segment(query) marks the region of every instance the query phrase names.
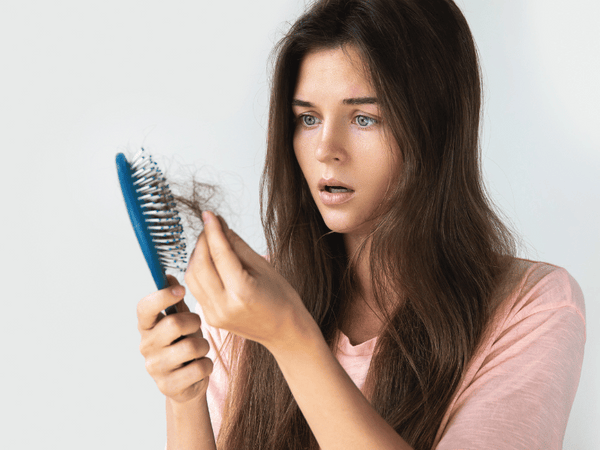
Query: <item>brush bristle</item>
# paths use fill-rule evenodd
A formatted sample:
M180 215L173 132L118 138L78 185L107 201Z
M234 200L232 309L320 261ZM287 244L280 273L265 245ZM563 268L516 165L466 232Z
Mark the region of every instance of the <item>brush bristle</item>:
M133 158L130 163L134 188L145 219L146 225L158 254L163 267L177 270L184 271L187 265L187 256L185 240L178 211L174 209L176 205L169 187L161 171L150 155L142 148Z

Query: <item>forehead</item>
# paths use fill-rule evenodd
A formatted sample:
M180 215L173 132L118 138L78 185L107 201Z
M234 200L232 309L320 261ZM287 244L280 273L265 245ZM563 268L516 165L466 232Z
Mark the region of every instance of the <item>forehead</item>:
M314 50L305 55L300 65L295 93L296 98L322 93L344 96L344 98L364 96L375 96L366 65L357 50L352 46L346 46L329 49Z

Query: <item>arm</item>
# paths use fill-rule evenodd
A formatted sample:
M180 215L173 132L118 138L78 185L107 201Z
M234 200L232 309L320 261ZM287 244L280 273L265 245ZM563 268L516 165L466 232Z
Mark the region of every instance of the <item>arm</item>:
M345 450L357 449L406 450L412 449L381 416L376 412L339 363L330 350L311 316L302 321L298 320L295 325L289 327L290 333L285 345L267 347L275 357L292 393L318 442L322 450L336 449Z
M206 394L200 398L196 398L184 403L177 403L168 398L166 400L167 424L167 449L187 449L210 450L216 450L215 441L210 419L206 397Z
M272 352L280 366L289 386L322 450L337 449L349 450L370 448L404 450L411 449L406 443L371 406L340 365L328 347L317 325L294 290L272 267L264 258L254 252L231 230L225 230L213 214L204 214L205 228L199 239L185 275L186 283L201 305L208 325L235 333L244 338L259 342Z
M191 313L183 301L185 289L179 286L175 278L169 277L171 287L156 292L139 301L137 310L138 326L141 336L140 351L144 357L147 371L155 381L160 390L167 398L167 440L169 449L186 450L212 450L216 448L206 401L206 392L209 376L212 371L212 361L206 357L209 349L208 341L202 337L200 316ZM178 304L178 313L165 316L161 311L174 304Z

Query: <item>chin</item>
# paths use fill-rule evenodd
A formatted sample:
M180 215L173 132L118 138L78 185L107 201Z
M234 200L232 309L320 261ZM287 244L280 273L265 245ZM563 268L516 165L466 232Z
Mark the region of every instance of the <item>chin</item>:
M366 234L370 231L370 224L364 221L350 220L346 219L341 221L340 218L329 218L322 216L324 220L326 226L332 231L336 233L343 234L357 234L355 235Z

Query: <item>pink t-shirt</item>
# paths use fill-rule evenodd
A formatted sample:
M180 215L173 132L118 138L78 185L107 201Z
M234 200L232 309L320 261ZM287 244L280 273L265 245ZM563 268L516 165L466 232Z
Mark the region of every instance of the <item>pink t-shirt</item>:
M585 338L585 311L583 295L578 284L565 269L544 263L521 260L523 264L529 265L515 293L504 301L497 314L490 332L472 361L439 427L433 448L438 450L561 449L568 418L578 385L583 358ZM203 334L212 343L208 356L215 362L207 394L213 429L217 437L221 424L221 411L227 392L229 375L227 347L223 345L226 332L209 326L203 321ZM346 336L342 335L336 356L339 362L359 388L363 388L377 337L353 347ZM216 358L219 348L224 358ZM195 310L202 316L198 306Z

